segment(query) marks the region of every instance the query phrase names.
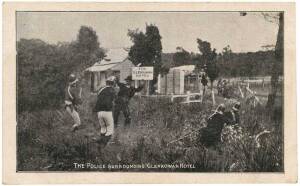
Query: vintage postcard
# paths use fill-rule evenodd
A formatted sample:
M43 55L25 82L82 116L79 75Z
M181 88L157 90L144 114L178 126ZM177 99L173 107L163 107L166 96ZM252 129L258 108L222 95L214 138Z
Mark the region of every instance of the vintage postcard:
M297 179L296 112L295 3L36 3L3 3L3 10L3 62L3 143L3 176L5 184L50 183L295 183Z

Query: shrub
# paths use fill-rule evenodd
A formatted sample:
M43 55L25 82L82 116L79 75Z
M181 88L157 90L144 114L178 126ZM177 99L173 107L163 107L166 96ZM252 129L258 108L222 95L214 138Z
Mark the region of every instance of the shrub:
M17 89L17 102L18 112L29 111L51 108L56 108L63 102L66 84L69 73L75 73L79 74L86 68L102 58L104 55L103 49L100 48L97 36L93 28L82 26L79 31L78 37L76 41L69 43L59 43L56 45L51 45L39 39L20 39L17 43Z
M273 127L272 123L267 116L263 107L258 107L254 110L249 109L247 104L242 103L241 124L238 130L226 127L223 131L223 142L215 148L206 148L196 142L198 132L192 132L206 125L205 119L212 113L213 108L210 102L203 104L194 104L188 105L170 102L166 97L157 99L134 97L131 101L130 107L132 118L132 125L124 129L121 122L111 143L104 149L99 148L86 134L99 132L94 126L98 124L96 113L91 112L95 97L84 92L85 100L79 111L84 127L75 133L70 132L72 124L70 118L63 109L55 110L46 110L21 113L18 118L18 170L28 170L32 171L43 170L68 170L77 171L82 169L75 169L73 162L84 163L88 162L99 164L174 164L187 163L195 165L196 169L177 169L171 168L149 169L129 169L125 168L111 169L95 169L97 171L182 171L205 172L235 172L239 171L248 172L274 172L283 171L283 152L282 133L279 128ZM258 147L254 137L265 128L272 132L259 139L260 147ZM94 169L83 169L88 171L95 171ZM230 103L226 107L231 108Z

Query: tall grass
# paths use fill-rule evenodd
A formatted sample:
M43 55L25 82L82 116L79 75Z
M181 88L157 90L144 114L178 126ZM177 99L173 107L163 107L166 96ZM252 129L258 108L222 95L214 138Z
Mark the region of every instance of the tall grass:
M232 130L225 128L223 135L224 141L216 147L207 149L197 142L198 132L192 132L206 125L205 119L211 114L214 108L210 101L190 105L177 103L173 103L167 98L134 97L131 102L130 107L132 119L132 123L127 129L122 126L123 119L120 120L120 126L116 129L114 139L103 149L99 148L97 144L92 142L87 134L97 133L98 120L92 110L95 100L95 96L90 96L82 106L79 111L83 125L82 129L74 133L71 132L72 120L63 108L59 110L46 110L21 113L18 118L18 171L27 171L45 170L49 171L84 170L91 171L91 169L75 169L73 163L119 164L175 164L186 163L195 165L195 169L176 169L172 168L152 169L127 168L111 169L101 169L108 171L180 171L213 172L241 171L246 172L266 172L283 171L283 141L281 128L274 126L273 121L269 118L266 110L260 106L253 108L242 102L240 131ZM260 140L260 148L255 141L255 135L265 129L273 131ZM175 141L181 137L190 133L185 138ZM232 105L228 104L228 109Z

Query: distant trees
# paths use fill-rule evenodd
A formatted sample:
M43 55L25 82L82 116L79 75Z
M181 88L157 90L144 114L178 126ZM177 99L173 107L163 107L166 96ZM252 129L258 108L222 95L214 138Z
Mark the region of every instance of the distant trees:
M227 72L228 75L235 77L237 72L235 70L237 69L231 69L231 67L233 64L233 54L231 49L229 45L225 46L222 51L218 56L218 60L217 58L218 63L217 64L219 69L223 69L221 70Z
M177 51L174 53L173 57L174 65L176 66L187 65L191 63L191 54L183 48L181 47L176 47Z
M80 73L88 66L101 59L104 55L103 49L99 45L98 38L94 30L90 27L82 26L79 31L76 41L69 43L59 43L56 45L51 45L39 39L21 39L17 43L17 68L18 92L17 90L18 111L33 110L43 108L59 106L63 101L64 97L64 90L67 82L67 78L70 73Z
M269 95L268 96L267 107L271 109L273 109L273 108L275 104L275 100L279 83L279 75L283 75L283 63L284 57L283 59L284 53L284 47L283 43L284 33L284 16L283 12L275 13L262 12L261 14L267 22L278 24L279 28L278 31L276 44L275 49L275 60L272 61L271 74L271 90ZM262 47L268 49L269 49L273 47L272 45L266 45ZM241 16L245 16L248 14L245 12L241 12L240 14Z
M161 38L158 27L152 24L148 25L146 25L146 32L139 31L138 29L134 30L130 30L128 31L128 35L133 43L133 44L130 48L129 53L129 57L132 62L136 65L140 64L142 66L153 66L154 68L154 77L153 81L150 82L150 93L154 93L154 84L156 84L158 75L160 72L164 73L166 69L162 68L161 57L162 49Z
M232 52L228 53L223 51L223 52L218 54L216 58L216 63L219 70L219 76L224 77L241 77L264 76L270 76L272 72L272 66L275 61L275 54L274 50L260 51L255 52L239 53ZM162 65L167 69L178 66L189 64L195 65L201 68L205 65L201 58L200 53L196 53L190 52L190 57L191 61L189 63L179 64L174 61L174 55L177 53L162 53ZM279 71L279 75L283 74L282 68L284 63L277 63Z
M232 57L232 51L230 45L227 45L227 46L223 48L222 53L222 60L225 62L230 62L230 61Z
M230 60L226 61L223 57L224 54L219 54L218 58L217 59L217 64L220 70L219 75L223 77L236 77L240 76L245 77L260 76L264 76L271 75L272 71L271 66L272 68L272 65L275 60L275 55L274 51L270 50L268 51L260 51L254 52L240 53L236 53L232 52L230 56ZM282 74L281 71L280 74Z

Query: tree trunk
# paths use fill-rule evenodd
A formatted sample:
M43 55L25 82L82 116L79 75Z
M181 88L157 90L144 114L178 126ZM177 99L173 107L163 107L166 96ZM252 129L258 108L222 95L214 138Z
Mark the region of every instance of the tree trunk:
M279 27L275 49L275 56L276 60L274 62L272 67L271 82L271 90L269 95L268 96L267 108L268 108L272 109L274 106L277 92L278 88L278 83L280 71L280 63L283 63L284 52L283 47L283 28L284 24L283 13L280 13L279 16Z

